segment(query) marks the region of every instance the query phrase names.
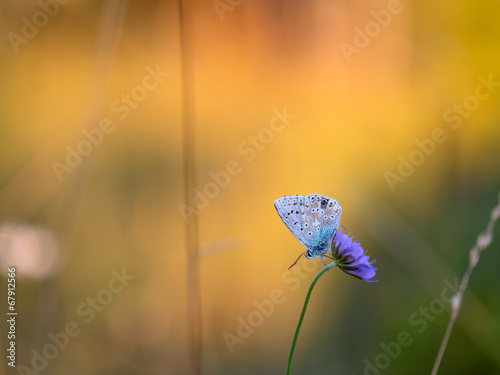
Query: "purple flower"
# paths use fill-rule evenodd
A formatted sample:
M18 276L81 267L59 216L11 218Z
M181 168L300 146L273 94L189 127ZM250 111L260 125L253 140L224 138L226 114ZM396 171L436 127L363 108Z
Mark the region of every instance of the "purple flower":
M345 227L341 231L335 230L331 249L332 251L332 255L338 267L346 273L368 282L377 282L379 281L368 280L375 276L377 268L373 267L372 264L377 260L369 261L369 256L365 255L365 253L359 242L353 240L349 235L344 233Z

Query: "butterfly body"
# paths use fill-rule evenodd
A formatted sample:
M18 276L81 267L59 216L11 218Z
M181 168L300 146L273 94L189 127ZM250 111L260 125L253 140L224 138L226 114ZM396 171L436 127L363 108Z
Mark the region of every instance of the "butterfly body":
M342 209L336 200L329 197L318 194L311 194L306 196L300 195L295 195L282 197L275 200L274 205L279 216L287 227L297 239L307 250L304 255L309 259L316 257L322 259L331 246L334 232L339 226Z

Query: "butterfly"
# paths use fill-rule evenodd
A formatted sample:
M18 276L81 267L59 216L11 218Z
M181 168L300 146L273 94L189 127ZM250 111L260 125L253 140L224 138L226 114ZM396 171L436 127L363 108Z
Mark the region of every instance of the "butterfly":
M289 269L295 265L302 255L309 259L317 257L326 265L323 258L331 246L334 232L339 226L342 209L337 200L316 193L305 196L299 195L284 196L275 200L274 205L277 212L281 219L287 227L297 239L307 250L299 256Z

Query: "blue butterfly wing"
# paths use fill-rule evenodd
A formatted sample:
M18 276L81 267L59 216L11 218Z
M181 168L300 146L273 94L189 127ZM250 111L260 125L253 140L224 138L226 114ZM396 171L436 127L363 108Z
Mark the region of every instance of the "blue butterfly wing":
M300 195L286 196L275 200L274 204L277 212L284 223L301 244L309 250L316 252L330 247L334 230L338 228L342 209L336 200L329 197L317 194L311 194L306 196Z

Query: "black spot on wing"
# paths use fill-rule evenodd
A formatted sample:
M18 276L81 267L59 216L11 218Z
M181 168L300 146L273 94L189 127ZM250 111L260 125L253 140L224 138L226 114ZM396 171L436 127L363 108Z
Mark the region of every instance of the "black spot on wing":
M325 209L328 203L328 200L325 198L324 197L321 201L321 208L324 209Z

